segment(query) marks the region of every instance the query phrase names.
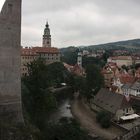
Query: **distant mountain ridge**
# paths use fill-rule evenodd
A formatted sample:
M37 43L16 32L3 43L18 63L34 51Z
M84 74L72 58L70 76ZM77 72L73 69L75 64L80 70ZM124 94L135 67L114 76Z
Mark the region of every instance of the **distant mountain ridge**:
M129 40L114 42L102 44L96 45L85 46L89 48L90 49L94 49L92 48L98 49L96 48L100 49L98 48L105 49L118 49L116 48L120 49L118 48L134 49L140 49L140 39L132 39L134 40ZM83 46L82 47L83 49Z
M61 53L68 52L76 52L74 51L78 52L80 50L85 50L83 49L90 50L103 49L107 50L112 49L122 49L137 50L135 51L139 50L140 52L140 39L134 39L130 40L126 40L124 41L112 42L103 44L95 45L91 45L85 46L87 45L83 46L85 45L79 46L70 46L65 48L61 48L60 51Z

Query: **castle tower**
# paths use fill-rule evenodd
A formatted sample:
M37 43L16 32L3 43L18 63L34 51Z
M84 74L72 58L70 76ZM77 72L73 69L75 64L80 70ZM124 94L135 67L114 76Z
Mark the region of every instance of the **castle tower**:
M46 26L44 30L43 41L43 47L51 47L51 39L50 30L48 22L47 21Z
M82 53L80 52L78 52L77 64L81 67L82 67Z
M6 0L0 14L0 116L1 120L6 121L10 121L10 123L15 122L23 122L22 112L21 101L21 83L20 68L20 64L21 38L21 0Z

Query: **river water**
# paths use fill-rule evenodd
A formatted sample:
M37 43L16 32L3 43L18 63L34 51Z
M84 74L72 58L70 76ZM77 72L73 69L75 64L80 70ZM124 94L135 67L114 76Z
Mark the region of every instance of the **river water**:
M53 112L50 117L50 121L56 122L60 120L58 119L64 118L62 117L72 118L73 117L71 111L71 109L67 107L70 106L70 99L66 99L62 101L61 102L58 106L57 110L55 112L54 110L54 114Z

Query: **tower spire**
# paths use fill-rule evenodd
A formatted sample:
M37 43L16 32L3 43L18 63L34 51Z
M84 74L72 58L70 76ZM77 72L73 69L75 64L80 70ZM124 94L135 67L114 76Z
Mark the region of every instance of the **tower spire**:
M46 27L48 27L49 26L48 19L46 22Z
M42 46L45 47L51 47L51 37L49 25L48 21L47 20L46 25L44 30L43 41Z

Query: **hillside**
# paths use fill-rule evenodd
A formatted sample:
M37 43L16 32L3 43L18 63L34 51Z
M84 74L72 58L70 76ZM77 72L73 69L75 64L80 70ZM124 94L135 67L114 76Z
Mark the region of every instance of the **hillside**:
M111 49L131 49L129 50L134 49L139 49L140 51L140 39L132 39L134 40L130 40L122 41L114 42L103 44L96 45L84 46L76 46L78 47L70 46L65 48L61 48L60 50L62 53L64 52L71 51L69 52L74 52L80 48L81 50L86 49L94 50L99 49L108 49L106 50Z
M88 47L90 49L140 49L140 39L132 39L134 40L130 40L115 42L103 44L95 45L85 46Z

